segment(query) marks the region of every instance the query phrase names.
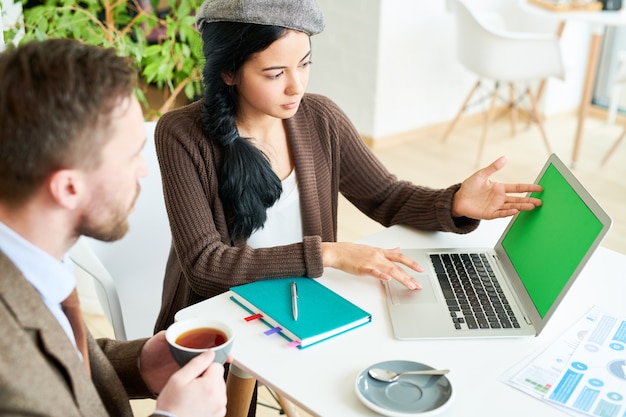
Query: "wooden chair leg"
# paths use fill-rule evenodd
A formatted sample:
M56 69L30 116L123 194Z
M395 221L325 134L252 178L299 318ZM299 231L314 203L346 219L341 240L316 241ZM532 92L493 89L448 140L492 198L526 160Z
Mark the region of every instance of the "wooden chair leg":
M515 88L513 83L509 83L509 101L510 99L509 108L509 112L511 124L511 128L512 136L515 137L516 135L517 115L518 117L517 110L517 103L515 95Z
M610 157L615 151L622 141L626 135L626 129L625 127L623 131L617 140L614 143L610 149L606 154L603 159L601 163L603 165L607 162Z
M544 80L541 80L538 87L536 96L537 100L540 100L543 94L547 80L546 79L542 79Z
M233 365L231 365L231 370L228 374L226 382L226 388L228 401L226 417L247 417L256 382L256 378L248 378L236 375L236 372L232 372Z
M481 80L478 80L463 103L461 108L453 120L448 127L442 138L442 141L446 141L452 131L454 127L460 119L462 115L465 111L467 107L469 102L474 94L481 84Z
M527 88L527 93L531 106L532 112L532 116L535 120L538 126L544 143L548 152L548 154L552 154L551 148L546 135L541 117L540 116L537 109L536 99L530 88Z
M486 140L487 135L489 126L493 119L495 107L496 100L498 94L499 84L496 82L492 95L491 99L490 106L487 112L487 117L484 123L482 136L480 140L478 153L476 162L476 166L479 166L481 160L482 154Z
M299 417L298 409L293 405L293 403L286 398L279 392L275 392L275 394L282 410L287 417Z

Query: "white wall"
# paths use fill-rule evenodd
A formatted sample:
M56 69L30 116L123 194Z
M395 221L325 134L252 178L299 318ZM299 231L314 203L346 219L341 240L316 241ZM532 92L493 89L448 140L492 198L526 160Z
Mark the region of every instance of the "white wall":
M454 20L451 14L446 13L444 1L410 1L386 0L381 9L381 31L379 35L380 48L376 102L375 127L371 134L372 138L403 132L442 121L453 117L455 112L475 81L457 62L454 50Z
M447 11L443 0L429 2L417 0L317 0L326 18L326 30L312 38L314 65L308 91L327 95L339 104L352 120L361 134L379 140L389 136L448 121L455 115L475 80L474 76L462 67L456 60L453 16ZM568 22L561 38L566 75L565 81L549 80L542 105L544 113L548 115L576 109L579 103L587 56L590 30L584 23Z
M323 94L331 98L341 106L362 133L373 132L375 111L379 40L379 9L381 0L317 0L326 20L326 29L322 33L312 37L312 73L308 91Z

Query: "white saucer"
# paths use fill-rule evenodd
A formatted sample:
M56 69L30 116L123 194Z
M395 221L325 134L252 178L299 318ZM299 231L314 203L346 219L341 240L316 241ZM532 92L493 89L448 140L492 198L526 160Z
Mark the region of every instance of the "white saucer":
M451 403L453 392L450 382L445 376L411 375L406 375L391 383L378 381L369 376L368 371L373 368L383 368L398 372L430 369L434 368L421 363L401 360L393 360L374 364L364 369L356 378L356 393L358 397L367 407L380 414L391 417L397 417L418 416L422 417L434 415L444 410Z

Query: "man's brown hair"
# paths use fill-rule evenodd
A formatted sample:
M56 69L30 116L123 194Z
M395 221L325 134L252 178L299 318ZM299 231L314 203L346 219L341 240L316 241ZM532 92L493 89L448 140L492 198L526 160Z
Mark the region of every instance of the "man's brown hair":
M0 199L8 203L17 203L29 197L51 173L59 169L98 166L102 148L108 139L108 128L112 111L119 103L132 95L137 76L126 58L118 57L115 50L86 45L74 40L64 39L52 39L43 41L33 41L0 54Z

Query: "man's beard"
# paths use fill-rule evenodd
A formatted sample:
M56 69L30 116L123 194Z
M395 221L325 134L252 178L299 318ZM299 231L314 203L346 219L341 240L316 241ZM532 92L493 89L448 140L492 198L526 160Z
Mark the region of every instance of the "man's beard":
M96 222L92 221L88 218L84 218L78 226L78 236L82 235L106 242L112 242L120 239L125 236L129 228L128 217L130 213L130 209L126 209L122 210L121 206L118 206L113 215L109 215L106 222L101 222L102 216L98 216L98 209L89 214L93 217L99 217ZM139 195L141 186L137 183L137 192L130 207L134 207L136 201Z

